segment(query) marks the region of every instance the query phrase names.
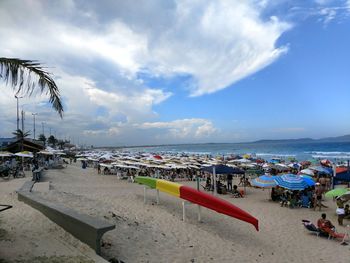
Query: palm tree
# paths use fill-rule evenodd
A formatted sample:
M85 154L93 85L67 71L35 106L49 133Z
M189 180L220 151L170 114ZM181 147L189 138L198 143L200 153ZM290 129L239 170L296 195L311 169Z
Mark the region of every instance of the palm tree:
M48 72L45 71L41 65L37 61L29 60L23 60L15 58L8 58L0 57L0 79L4 79L7 85L9 81L11 85L17 94L21 92L25 94L30 96L33 92L37 85L38 85L42 94L45 90L49 94L50 98L49 100L55 110L56 110L62 119L63 113L63 107L61 99L58 88Z
M12 134L16 136L16 138L20 139L24 139L24 138L29 136L30 134L30 132L29 131L25 132L24 132L20 129L16 130L12 133Z
M45 147L46 141L46 136L44 134L40 134L38 138L38 140L43 142L43 143Z
M22 152L24 148L23 144L24 146L24 139L30 135L29 131L25 132L20 129L16 129L18 130L14 130L16 131L11 134L15 135L19 142L20 140L21 144L21 150Z

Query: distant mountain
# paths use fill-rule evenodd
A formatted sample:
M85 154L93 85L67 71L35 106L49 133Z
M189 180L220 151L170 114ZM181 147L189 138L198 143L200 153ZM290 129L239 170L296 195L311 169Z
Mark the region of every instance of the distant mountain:
M255 141L252 143L303 143L312 142L316 140L309 138L300 138L298 139L289 139L273 140L261 140Z
M273 140L260 140L252 142L253 143L304 143L323 142L350 142L350 135L345 135L341 136L335 137L330 137L318 139L307 138L291 139Z
M325 142L350 142L350 135L342 135L344 136L333 137L323 138L318 140L318 141Z

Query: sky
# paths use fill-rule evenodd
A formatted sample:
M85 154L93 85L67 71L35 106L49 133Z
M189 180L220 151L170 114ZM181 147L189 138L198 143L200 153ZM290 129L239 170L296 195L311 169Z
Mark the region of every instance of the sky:
M25 111L25 129L33 133L33 113L36 113L36 136L44 131L46 136L53 135L61 139L68 139L75 143L98 146L146 145L186 143L244 142L262 139L317 138L350 134L350 74L349 70L350 58L350 0L219 0L215 1L197 0L144 0L134 1L112 0L91 1L77 0L45 1L37 0L0 0L0 57L10 57L37 60L51 73L60 91L64 107L64 115L62 120L48 102L47 94L34 93L30 98L19 98L20 110ZM16 128L16 102L13 89L0 80L0 137L10 137Z

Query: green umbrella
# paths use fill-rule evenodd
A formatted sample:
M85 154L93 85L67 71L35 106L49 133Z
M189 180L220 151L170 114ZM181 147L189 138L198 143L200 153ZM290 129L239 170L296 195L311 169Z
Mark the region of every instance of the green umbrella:
M350 199L350 190L348 191L342 195L341 194L341 198L347 201L349 201Z
M328 197L333 197L340 196L346 193L349 190L346 188L338 188L331 190L326 193L325 196Z

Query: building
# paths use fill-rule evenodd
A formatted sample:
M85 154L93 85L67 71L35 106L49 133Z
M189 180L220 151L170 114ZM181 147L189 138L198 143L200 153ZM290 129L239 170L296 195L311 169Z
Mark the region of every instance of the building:
M45 147L40 143L37 141L34 142L33 140L24 138L26 139L21 140L19 139L20 140L15 139L12 143L9 144L5 147L3 147L3 150L8 151L14 153L22 151L38 152L39 151L44 150Z
M2 149L6 147L10 144L16 141L16 138L14 137L12 138L0 138L0 149Z

